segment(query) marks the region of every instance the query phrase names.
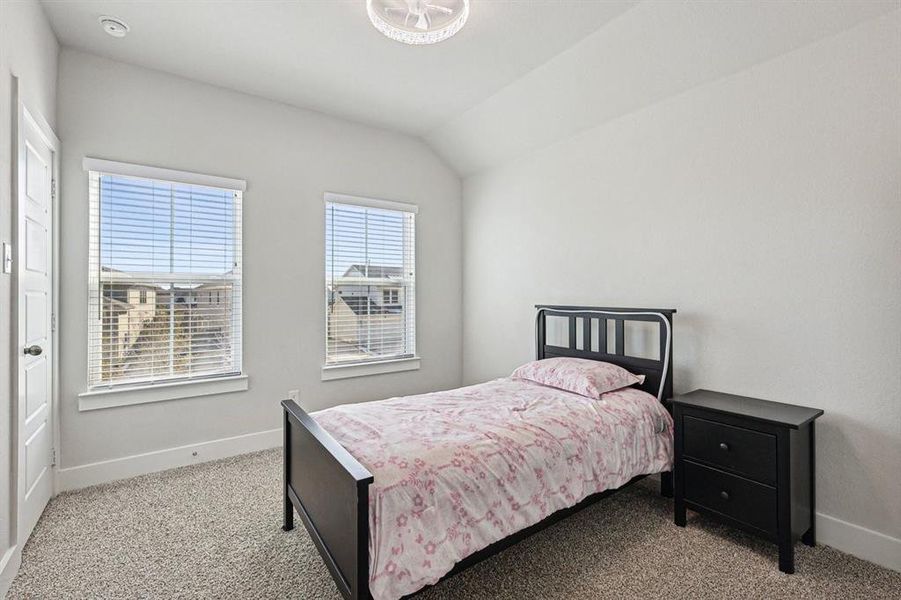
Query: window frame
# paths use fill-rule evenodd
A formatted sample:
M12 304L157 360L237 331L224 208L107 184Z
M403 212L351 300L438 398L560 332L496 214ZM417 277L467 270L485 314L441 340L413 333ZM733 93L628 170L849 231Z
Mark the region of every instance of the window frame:
M393 355L370 360L340 363L328 363L328 334L329 328L328 297L328 276L324 277L323 286L323 317L324 327L321 380L324 381L405 371L418 370L422 364L418 349L418 331L417 290L416 279L418 248L417 219L413 220L412 266L412 286L407 291L412 295L413 313L413 323L412 332L405 343L412 345L412 353L408 355ZM340 204L363 208L370 208L410 213L416 217L420 208L414 204L330 192L326 192L323 197L323 226L326 222L329 204ZM324 266L327 249L327 242L324 238L322 263ZM392 288L398 290L399 299L404 296L403 287L396 286ZM404 318L408 318L405 311Z
M99 385L92 385L90 373L90 361L85 362L85 391L77 395L80 411L241 391L249 389L249 380L244 370L243 249L243 210L237 210L235 218L236 234L240 239L236 246L236 259L240 272L236 280L240 286L234 297L241 307L238 323L238 332L232 334L233 349L240 371L236 372L207 374L177 379L143 382L127 382ZM218 188L233 191L239 194L238 200L242 205L246 184L244 180L85 157L82 165L90 183L92 174L120 176ZM87 238L89 263L85 281L91 282L90 263L93 256L95 244L100 243L93 238L100 235L99 223L96 232L89 230ZM87 314L89 320L91 290L88 282ZM88 189L88 201L90 207L95 200L92 190ZM86 341L89 346L92 342L90 323L86 335Z

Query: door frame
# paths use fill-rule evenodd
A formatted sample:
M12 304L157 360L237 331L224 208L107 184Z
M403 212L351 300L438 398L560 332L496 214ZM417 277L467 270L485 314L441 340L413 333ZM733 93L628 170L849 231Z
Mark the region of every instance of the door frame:
M26 541L19 530L20 510L20 485L19 476L24 458L20 453L19 425L20 405L18 382L18 373L21 349L19 345L19 313L20 281L18 276L20 261L24 255L24 241L19 234L22 195L24 188L25 124L29 123L34 126L52 152L51 208L52 212L51 261L52 270L51 281L51 334L52 345L50 407L52 450L54 458L51 465L52 496L58 494L59 432L59 342L58 316L59 312L59 196L60 141L42 114L31 108L35 105L19 88L14 101L16 120L13 132L15 139L15 156L11 161L12 184L11 188L13 236L12 241L14 264L12 286L13 299L10 313L11 319L11 372L12 392L11 453L14 468L11 479L11 529L13 533L14 549L18 559Z

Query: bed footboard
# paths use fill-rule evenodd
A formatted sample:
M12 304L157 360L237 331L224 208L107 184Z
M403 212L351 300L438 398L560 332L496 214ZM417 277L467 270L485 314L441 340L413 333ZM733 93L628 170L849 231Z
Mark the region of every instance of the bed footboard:
M369 555L368 551L369 531L368 498L369 485L373 480L372 474L292 400L284 400L282 404L284 411L284 531L293 530L293 512L295 508L345 599L360 600L369 598Z

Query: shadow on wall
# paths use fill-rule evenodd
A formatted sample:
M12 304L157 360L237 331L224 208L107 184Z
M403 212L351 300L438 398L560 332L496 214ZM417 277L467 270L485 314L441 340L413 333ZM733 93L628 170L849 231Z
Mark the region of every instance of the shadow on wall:
M755 364L765 372L769 356L755 356L753 348L767 347L773 340L760 338L766 334L742 320L679 310L675 317L674 378L675 393L680 394L699 388L756 396L771 400L817 406L814 394L805 394L806 402L799 398L792 400L791 393L781 393L774 397L766 379L756 378L751 367ZM818 510L828 515L853 514L852 498L898 498L898 481L885 478L885 465L901 464L901 440L886 429L877 429L851 413L819 406L827 411L817 422ZM746 342L747 356L731 356L728 361L748 366L713 378L711 365L724 361L726 357L714 355L714 349L704 342L725 335L736 335ZM901 502L874 504L869 508L866 522L855 523L869 529L880 523L891 525L878 528L880 532L893 537L901 537ZM867 454L866 448L882 448L881 458L875 462L873 456ZM863 400L857 398L853 405L858 407Z
M701 366L701 341L704 337L704 321L699 314L688 311L684 312L680 307L676 306L678 312L674 317L674 346L673 350L674 362L674 393L679 394L691 391L699 387L699 381L703 381L703 377L698 377L698 373Z
M826 514L847 514L846 506L835 506L835 499L852 495L844 491L850 484L854 486L854 497L886 498L897 497L897 493L889 488L896 486L896 480L886 481L884 477L874 476L868 473L868 466L873 464L873 456L861 456L853 440L866 440L867 448L884 448L883 459L890 462L895 461L897 468L901 453L898 437L887 435L885 431L869 427L849 416L827 410L817 422L816 439L818 465L817 471L821 475L828 456L842 457L843 472L854 473L853 481L836 480L837 471L831 468L832 479L817 477L817 501L828 496L822 489L828 485L828 495L833 505L825 508ZM882 533L895 537L901 536L901 502L884 504L870 503L868 523L892 523L889 528L879 528ZM861 523L865 528L870 526Z

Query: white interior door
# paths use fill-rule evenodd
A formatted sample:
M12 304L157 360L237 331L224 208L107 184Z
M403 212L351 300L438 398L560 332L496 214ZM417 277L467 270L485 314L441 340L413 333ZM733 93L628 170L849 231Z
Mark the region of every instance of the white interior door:
M18 468L17 487L18 539L22 543L30 534L53 492L54 435L53 410L53 339L51 323L53 306L53 231L54 161L55 141L46 134L23 106L19 113L17 211L16 272L18 369L17 376L17 442Z

